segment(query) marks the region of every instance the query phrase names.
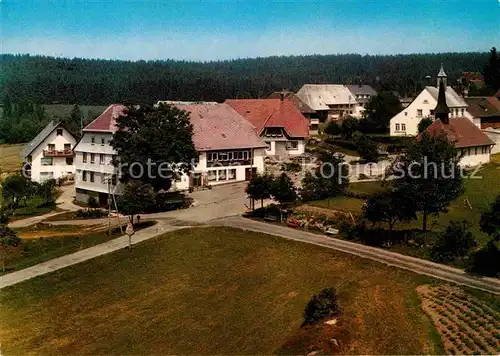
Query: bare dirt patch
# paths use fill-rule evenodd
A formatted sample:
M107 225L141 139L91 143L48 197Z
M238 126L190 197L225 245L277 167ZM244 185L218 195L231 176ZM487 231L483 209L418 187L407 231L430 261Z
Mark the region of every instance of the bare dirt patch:
M500 313L476 298L467 294L460 288L448 285L442 285L434 287L429 285L423 285L416 288L422 302L422 308L431 318L442 339L446 353L471 355L476 354L498 354L500 350Z

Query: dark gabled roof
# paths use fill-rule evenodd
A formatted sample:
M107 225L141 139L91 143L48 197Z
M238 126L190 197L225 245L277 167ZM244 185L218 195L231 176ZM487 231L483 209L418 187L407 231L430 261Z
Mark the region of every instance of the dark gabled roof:
M500 100L494 96L488 97L469 97L465 99L468 105L467 111L474 117L491 117L500 116Z
M456 148L462 148L493 145L496 144L480 129L469 119L464 117L449 118L449 124L445 124L440 120L436 120L424 131L428 133L432 136L436 136L442 134L446 135L449 141L454 142ZM422 138L420 134L417 138L418 139Z
M371 86L367 85L347 85L348 89L355 95L361 94L366 95L376 96L378 94L377 93Z
M47 125L34 139L29 142L26 146L20 153L21 157L26 157L32 153L54 130L60 126L64 128L64 125L60 122L56 122L52 120ZM69 134L73 136L73 134L66 129Z
M268 99L280 99L282 94L284 95L284 99L292 100L295 104L297 108L301 111L302 114L313 114L316 112L300 98L294 93L290 91L284 91L282 92L274 92L269 95Z

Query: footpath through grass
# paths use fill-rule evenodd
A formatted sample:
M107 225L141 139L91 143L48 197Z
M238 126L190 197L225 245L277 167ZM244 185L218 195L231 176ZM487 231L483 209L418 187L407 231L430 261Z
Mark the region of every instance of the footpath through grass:
M16 271L48 260L66 255L95 245L100 244L123 235L118 226L113 228L110 235L107 234L107 228L102 226L49 225L49 224L40 223L26 228L14 229L22 239L22 243L20 247L9 251L5 271L0 270L0 275ZM143 221L138 225L136 224L135 229L138 230L154 225L154 221Z
M421 309L415 287L430 282L428 278L320 247L236 229L212 227L191 229L173 232L137 245L131 251L122 250L4 289L0 295L0 337L4 354L177 354L270 354L278 351L294 337L302 321L303 310L310 297L326 287L334 286L338 291L343 326L350 336L344 354L404 354L443 353L440 342L430 320Z

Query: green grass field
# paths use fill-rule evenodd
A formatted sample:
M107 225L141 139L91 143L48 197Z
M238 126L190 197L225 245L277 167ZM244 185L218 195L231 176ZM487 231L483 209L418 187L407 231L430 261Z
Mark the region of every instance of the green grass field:
M132 251L122 250L4 289L0 295L0 338L4 354L270 354L282 350L283 345L290 343L299 329L304 308L311 296L326 287L332 286L337 289L342 310L342 328L350 335L344 354L429 354L444 353L431 321L422 310L415 288L420 284L433 282L428 278L320 247L235 229L214 227L191 229L171 233L135 246Z
M436 232L443 231L448 223L453 220L467 220L471 225L471 230L480 243L484 243L488 240L488 236L481 232L479 228L480 216L489 206L500 193L500 154L492 155L492 162L481 169L477 174L478 179L464 179L465 193L453 202L452 202L447 213L443 213L436 217L429 217L429 229ZM308 203L311 205L343 211L350 211L354 213L360 213L364 200L345 196L340 196L324 200ZM350 184L348 190L354 193L368 195L378 192L384 189L379 181L373 182L358 182ZM422 225L421 216L419 219L408 224L397 224L395 229L419 229ZM465 203L465 198L469 201L472 207L472 211Z
M20 170L22 162L22 158L20 155L21 150L25 147L25 144L16 144L12 145L4 144L0 144L0 178L4 174L11 174L15 172Z
M43 223L24 228L16 229L15 230L19 237L23 240L20 248L9 252L5 271L0 270L0 275L18 270L55 258L69 254L105 242L123 235L118 227L115 223L111 235L107 235L106 227L98 226L53 225ZM135 229L138 230L155 225L155 223L151 221L142 221L140 226L136 224Z

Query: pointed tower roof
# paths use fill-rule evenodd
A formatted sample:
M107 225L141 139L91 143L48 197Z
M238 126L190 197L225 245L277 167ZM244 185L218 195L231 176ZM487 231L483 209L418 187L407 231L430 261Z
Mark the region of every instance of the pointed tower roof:
M439 85L438 101L436 106L435 109L435 115L436 119L440 119L443 123L444 124L448 124L450 111L446 101L446 91L445 86L443 81L441 81Z
M443 65L441 62L440 72L439 70L438 77L447 77L447 76L444 70Z

